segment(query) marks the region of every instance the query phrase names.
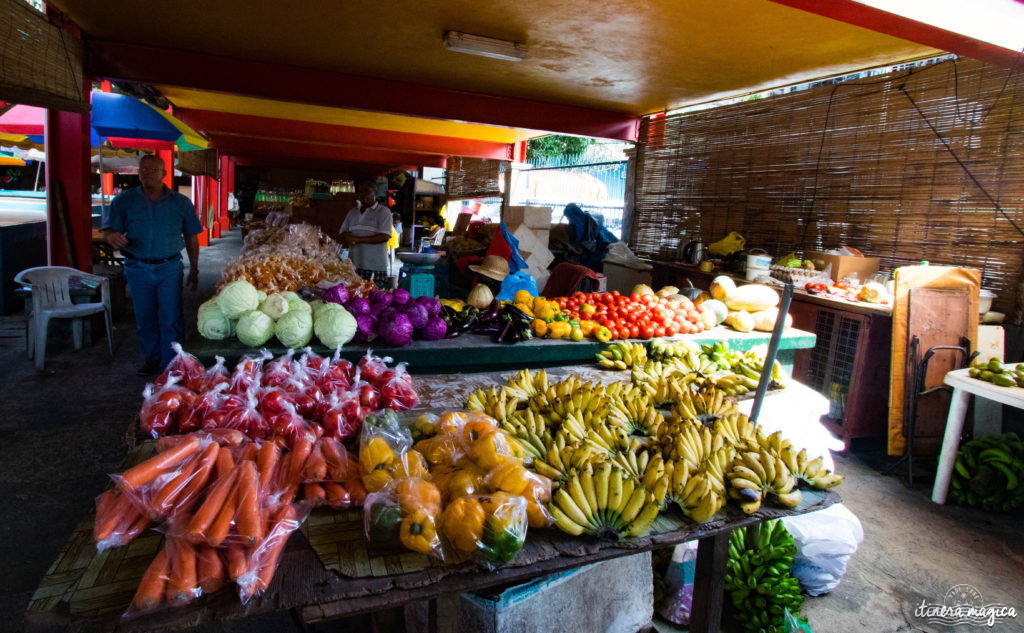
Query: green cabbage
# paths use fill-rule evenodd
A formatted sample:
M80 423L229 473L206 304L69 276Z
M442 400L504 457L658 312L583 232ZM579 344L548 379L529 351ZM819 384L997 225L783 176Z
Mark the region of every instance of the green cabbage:
M259 303L262 303L267 297L268 296L266 292L261 290L257 290L257 296Z
M293 291L284 291L280 293L290 304L294 300L301 299L300 295Z
M341 305L328 303L321 306L314 320L314 332L322 344L330 348L335 348L350 342L356 333L357 325L355 318Z
M201 336L207 339L214 340L222 340L231 336L234 332L234 325L222 312L215 299L210 299L199 306L197 314L197 328Z
M265 344L274 334L274 320L262 311L254 309L244 313L240 318L236 327L238 339L244 344L252 347L256 347Z
M301 348L308 344L312 336L313 330L313 320L310 312L296 311L289 312L276 321L274 328L274 333L282 344L287 347L293 349Z
M289 303L286 297L279 293L269 294L260 304L259 309L275 320L279 319L289 311Z
M246 281L240 280L228 284L222 288L216 298L218 306L227 318L232 319L240 318L245 313L258 308L260 302L257 289Z
M293 311L311 313L312 309L309 303L304 300L300 297L288 300L289 311Z

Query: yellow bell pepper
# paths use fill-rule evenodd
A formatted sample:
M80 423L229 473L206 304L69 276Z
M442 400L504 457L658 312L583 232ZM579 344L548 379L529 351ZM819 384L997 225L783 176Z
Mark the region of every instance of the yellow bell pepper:
M483 485L483 478L480 474L469 469L457 469L451 476L448 481L447 492L449 498L454 499L479 493Z
M429 478L429 472L427 468L422 454L415 450L411 450L395 460L389 465L388 470L395 479L410 478Z
M525 289L521 289L516 292L513 299L514 303L518 304L522 303L527 305L532 304L533 300L533 296Z
M559 339L568 338L571 332L572 326L567 322L557 321L553 321L548 324L549 328L548 332L548 336L553 339Z
M437 435L435 437L419 441L414 445L414 449L425 456L425 457L430 464L435 466L442 465L452 465L461 453L456 439L450 435Z
M456 499L449 504L442 515L441 523L443 531L447 539L458 549L465 552L472 552L477 550L481 544L486 516L483 507L476 499L468 497L462 497Z
M520 461L508 460L497 465L487 474L486 484L493 491L503 491L515 495L521 495L528 486L528 473Z
M400 530L400 541L407 549L422 553L431 553L439 544L434 517L422 510L417 510L402 518Z
M370 473L376 470L385 469L389 466L394 459L394 454L390 447L384 439L379 437L375 437L370 439L367 443L361 446L359 452L359 459L360 465L365 473Z
M472 442L469 448L469 457L479 466L488 470L513 457L516 452L505 434L499 431L495 431Z
M550 304L546 304L538 309L535 309L534 314L536 317L550 323L554 319L558 309Z
M521 311L529 316L535 316L531 308L528 304L524 303L514 303L514 306Z
M369 473L364 473L361 479L364 487L370 493L380 491L393 480L392 476L387 470L382 468L373 471Z

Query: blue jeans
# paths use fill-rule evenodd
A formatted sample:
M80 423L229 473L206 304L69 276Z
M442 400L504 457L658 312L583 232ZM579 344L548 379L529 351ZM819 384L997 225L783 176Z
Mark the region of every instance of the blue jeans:
M176 356L170 346L173 341L183 342L185 330L182 303L183 261L180 258L159 264L148 264L128 259L125 264L125 276L131 292L137 327L137 336L140 350L145 360L159 360L164 367Z

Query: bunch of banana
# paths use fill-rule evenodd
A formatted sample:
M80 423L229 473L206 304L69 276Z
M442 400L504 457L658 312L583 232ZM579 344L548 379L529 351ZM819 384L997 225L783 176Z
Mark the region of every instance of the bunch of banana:
M551 417L546 417L545 419L549 427L553 429L555 438L559 439L562 443L575 445L581 443L586 437L588 433L588 425L583 421L582 416L579 412L573 412L568 415L557 422L553 422Z
M785 614L787 610L798 616L803 599L798 582L790 570L794 562L796 550L792 537L786 530L781 521L771 520L750 527L735 529L730 536L729 547L729 560L726 567L725 588L733 607L736 621L749 633L782 633L785 629Z
M662 360L667 358L684 357L694 353L699 356L702 350L698 344L688 339L682 339L672 340L664 338L653 338L650 344L650 356L656 360Z
M543 417L528 409L514 413L499 423L500 427L517 440L524 450L531 455L533 459L544 459L547 455L547 448L552 442L552 435Z
M654 382L647 382L639 383L650 398L652 404L657 407L669 406L674 404L688 392L687 382L690 377L698 377L695 373L681 378L675 377Z
M639 398L644 398L648 397L647 391L642 387L629 382L614 382L603 386L605 396L611 401L618 399L627 401Z
M519 399L508 391L506 387L492 388L485 392L481 389L477 389L470 393L464 408L470 411L481 411L499 421L504 420L517 410L519 403Z
M506 392L524 401L525 401L539 393L547 391L549 387L548 377L544 369L539 370L535 375L528 369L523 369L514 375L508 378Z
M609 422L623 427L631 434L649 437L657 437L661 434L665 421L664 415L658 411L647 394L643 394L631 399L610 398L610 405L607 418Z
M726 475L736 454L736 450L730 444L724 444L722 447L712 453L699 467L699 471L704 473L715 492L724 498L726 494Z
M647 349L643 344L624 341L615 341L596 355L596 360L601 367L610 369L625 370L638 365L642 367L647 361Z
M741 395L756 390L758 383L757 379L752 379L744 375L736 373L720 373L707 378L706 382L713 384L719 390L730 396Z
M679 358L671 358L663 361L648 360L645 364L636 364L632 367L631 376L631 383L639 385L647 385L653 383L663 382L670 379L682 379L686 378L685 383L698 379L699 375L692 370Z
M532 465L534 471L551 479L556 487L567 480L569 474L573 469L573 464L579 444L574 443L567 443L562 436L556 436L548 446L545 457L541 459L535 459Z
M603 420L607 417L609 409L609 402L602 388L577 390L561 398L554 400L545 395L548 404L547 417L555 423L560 422L571 415L576 414L587 424Z
M722 434L731 445L739 449L756 450L756 446L764 446L760 443L764 434L743 414L733 414L718 418L714 421L713 428L716 432Z
M954 501L969 505L979 506L988 511L1011 511L1024 504L1024 444L1014 432L1001 435L993 435L963 443L958 452L950 485L950 498Z
M795 478L815 488L826 489L839 485L843 479L842 475L832 473L823 467L823 458L820 456L814 459L809 459L806 449L802 449L798 452L788 442L782 448L779 454L783 462Z
M699 472L689 476L679 492L673 491L672 499L680 508L685 516L698 523L706 522L724 506L725 498L716 488L710 477L705 473Z
M742 511L747 514L751 514L759 509L764 499L771 493L785 507L795 507L802 499L802 494L795 488L796 480L780 457L764 452L741 451L736 454L726 474L728 485L728 496L738 502Z
M765 359L767 355L767 345L763 344L754 347L750 350L743 354L739 361L753 370L756 374L758 380L763 369ZM773 364L770 377L771 381L770 386L774 388L780 388L785 386L787 377L782 367L780 362L776 359Z
M626 473L642 481L649 491L653 492L656 484L666 473L666 465L659 451L642 447L638 439L632 438L629 448L616 454L610 461ZM665 492L662 490L659 501L663 501Z
M696 470L710 457L725 445L725 437L721 434L715 433L698 422L684 421L670 426L665 438L666 443L663 447L663 453L667 459L675 461L683 461L687 463L691 472Z
M629 435L622 427L603 421L588 424L587 433L583 441L583 447L589 447L597 454L602 455L605 460L613 459L617 454L629 450L632 442ZM640 443L639 439L634 438L639 448Z
M588 468L571 474L568 479L555 493L549 507L556 525L565 532L575 536L586 534L619 538L636 537L646 534L661 508L653 496L639 481L608 462L593 468Z
M681 389L673 402L672 410L673 422L688 420L710 421L740 414L736 401L727 396L723 390L709 386L695 392L688 389Z

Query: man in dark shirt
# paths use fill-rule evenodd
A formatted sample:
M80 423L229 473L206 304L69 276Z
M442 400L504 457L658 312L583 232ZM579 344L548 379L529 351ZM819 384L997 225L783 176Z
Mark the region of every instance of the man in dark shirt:
M185 248L190 264L187 286L194 291L198 281L199 234L203 229L192 203L188 198L167 188L162 182L166 172L163 161L155 155L146 155L139 162L140 186L126 191L112 200L109 217L103 227L106 241L121 251L125 258L125 275L132 298L136 318L139 346L146 363L139 370L140 375L155 375L174 358L171 342L184 339L184 318L182 308L182 280L183 268L181 249Z

